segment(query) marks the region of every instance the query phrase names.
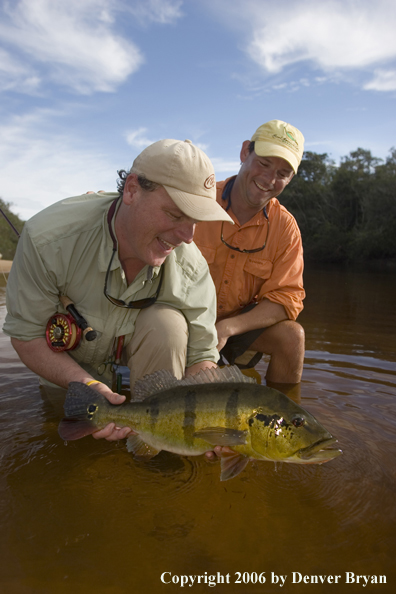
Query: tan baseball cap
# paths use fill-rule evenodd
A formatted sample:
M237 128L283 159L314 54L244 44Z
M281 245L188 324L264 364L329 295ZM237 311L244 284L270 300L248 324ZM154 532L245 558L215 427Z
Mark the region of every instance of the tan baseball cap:
M296 174L301 161L304 149L304 136L298 129L287 123L279 120L271 120L258 128L250 140L255 142L255 153L260 156L265 157L280 157L286 160L291 166Z
M154 143L146 148L137 156L132 165L131 172L140 175L144 175L147 179L163 186L172 199L184 214L198 221L213 221L218 220L234 222L216 200L216 184L213 166L206 154L189 140L182 141L171 139L165 139Z

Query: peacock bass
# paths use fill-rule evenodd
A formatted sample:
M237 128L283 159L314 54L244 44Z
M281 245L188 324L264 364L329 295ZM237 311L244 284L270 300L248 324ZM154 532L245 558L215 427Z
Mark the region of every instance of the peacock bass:
M129 426L134 432L127 440L127 447L137 458L148 460L163 450L186 456L201 455L217 446L228 446L231 450L221 456L221 481L228 480L238 475L251 459L305 464L326 462L339 455L342 451L332 447L337 441L311 414L279 391L257 384L253 379L243 375L237 367L205 369L193 376L178 381L169 371L159 371L136 382L134 390L134 401L115 406L97 391L79 382L70 382L64 407L66 416L59 424L59 434L63 440L75 440L95 432L113 421L120 427Z

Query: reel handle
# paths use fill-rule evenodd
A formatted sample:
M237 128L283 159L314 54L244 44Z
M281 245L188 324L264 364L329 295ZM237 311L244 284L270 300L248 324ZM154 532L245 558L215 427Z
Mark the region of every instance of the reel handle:
M87 322L84 317L80 314L71 300L65 295L60 295L60 301L65 309L68 311L75 321L77 325L82 331L84 337L89 341L95 340L97 337L97 332L93 328L89 327Z

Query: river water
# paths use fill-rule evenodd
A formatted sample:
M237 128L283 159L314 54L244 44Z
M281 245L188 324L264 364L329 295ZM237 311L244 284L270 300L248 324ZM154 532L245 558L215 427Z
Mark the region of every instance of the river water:
M7 337L0 334L0 594L107 594L177 592L269 593L278 591L290 593L365 592L395 593L396 504L396 277L395 273L330 269L306 271L305 282L308 296L300 320L306 331L307 347L300 402L338 438L343 455L323 465L300 465L253 462L236 478L223 484L219 480L219 464L206 462L203 458L183 458L164 452L147 463L135 462L123 443L109 443L88 438L65 444L57 434L64 393L61 389L51 401L40 391L36 377L21 364L11 348ZM0 322L5 318L5 278L0 287ZM184 576L201 576L201 584L180 586ZM265 375L265 361L258 368Z

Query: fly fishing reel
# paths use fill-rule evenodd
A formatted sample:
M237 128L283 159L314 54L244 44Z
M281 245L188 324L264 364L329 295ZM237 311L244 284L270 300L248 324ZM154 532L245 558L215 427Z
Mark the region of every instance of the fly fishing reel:
M46 337L47 343L51 350L57 352L74 350L78 345L80 343L82 331L77 325L73 317L69 314L56 313L48 321L46 329Z
M77 310L73 303L67 296L61 295L60 300L63 306L68 312L67 314L59 313L55 313L49 320L46 327L46 338L49 348L53 351L57 352L74 350L80 343L83 336L88 342L97 339L97 332L89 326L86 321Z

